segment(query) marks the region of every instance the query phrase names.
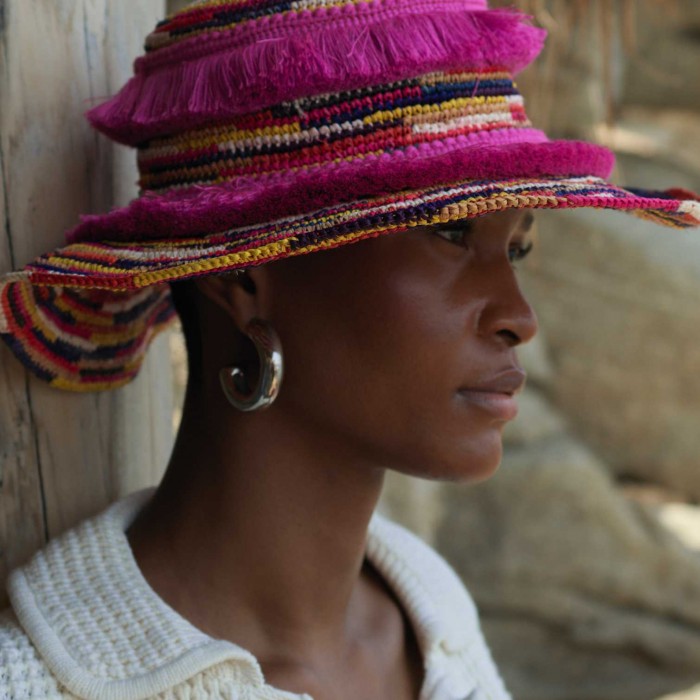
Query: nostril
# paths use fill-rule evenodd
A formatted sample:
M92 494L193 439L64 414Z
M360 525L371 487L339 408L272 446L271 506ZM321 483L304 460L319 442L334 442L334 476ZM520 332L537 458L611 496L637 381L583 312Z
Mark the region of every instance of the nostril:
M513 347L518 345L522 342L519 336L514 332L508 329L502 329L497 332L498 336L503 338L510 347Z

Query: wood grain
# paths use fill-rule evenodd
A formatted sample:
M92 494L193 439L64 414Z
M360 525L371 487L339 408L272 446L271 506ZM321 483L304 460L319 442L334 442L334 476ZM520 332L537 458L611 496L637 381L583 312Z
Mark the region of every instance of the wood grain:
M165 13L164 0L0 0L0 263L0 273L22 265L35 256L62 243L65 230L75 224L80 213L99 212L124 203L135 195L135 154L92 132L81 115L92 103L115 92L130 74L133 58L140 53L144 37ZM172 395L168 343L165 337L155 342L140 377L130 386L114 392L80 395L54 390L25 373L4 347L0 348L0 581L44 542L125 493L158 481L167 460L172 440Z

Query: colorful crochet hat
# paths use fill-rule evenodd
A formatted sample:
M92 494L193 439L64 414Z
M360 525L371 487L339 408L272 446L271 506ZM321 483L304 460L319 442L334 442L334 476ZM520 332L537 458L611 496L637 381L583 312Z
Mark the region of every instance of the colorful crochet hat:
M141 196L125 207L100 216L87 216L67 237L67 245L0 279L0 334L19 359L36 374L58 388L95 391L125 384L137 373L150 339L174 317L167 282L255 265L428 224L462 219L509 208L599 207L626 211L674 227L699 225L700 203L682 190L662 193L619 188L607 182L614 156L602 147L578 141L551 141L530 123L512 77L539 54L545 34L516 11L490 10L484 0L203 0L169 17L147 38L145 55L135 61L135 74L118 95L88 113L92 125L115 140L138 148Z

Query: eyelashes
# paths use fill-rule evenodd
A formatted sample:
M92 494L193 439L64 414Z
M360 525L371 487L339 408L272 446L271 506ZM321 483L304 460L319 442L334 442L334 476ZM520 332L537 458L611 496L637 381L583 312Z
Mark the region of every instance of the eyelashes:
M461 222L459 227L436 226L432 229L434 234L455 245L467 249L470 247L468 239L469 235L474 230L467 220L466 222ZM514 242L509 246L508 253L508 257L511 264L514 265L523 260L533 250L533 242L525 244L518 242Z
M471 226L465 226L460 228L434 227L433 232L438 236L454 244L465 248L468 247L465 241L466 237L472 230Z
M532 251L533 247L533 243L531 242L525 245L521 244L515 244L509 248L508 254L510 262L514 265L522 260Z

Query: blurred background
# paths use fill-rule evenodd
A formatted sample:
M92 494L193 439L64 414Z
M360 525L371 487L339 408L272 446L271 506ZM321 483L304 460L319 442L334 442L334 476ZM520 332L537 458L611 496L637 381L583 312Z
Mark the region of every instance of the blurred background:
M507 430L504 462L495 477L480 485L439 484L390 475L381 509L431 542L457 568L480 608L484 631L510 691L517 700L700 700L700 245L699 235L661 228L620 213L587 211L539 213L536 250L521 270L522 283L540 317L541 333L520 355L530 374L519 417ZM700 192L700 4L695 0L525 0L515 3L549 31L548 46L536 64L518 78L532 121L555 138L591 139L617 152L616 182L641 187L681 187ZM171 344L176 368L176 396L181 397L186 375L183 341L174 333ZM513 6L500 0L491 5Z

